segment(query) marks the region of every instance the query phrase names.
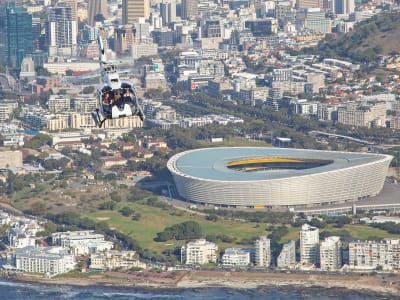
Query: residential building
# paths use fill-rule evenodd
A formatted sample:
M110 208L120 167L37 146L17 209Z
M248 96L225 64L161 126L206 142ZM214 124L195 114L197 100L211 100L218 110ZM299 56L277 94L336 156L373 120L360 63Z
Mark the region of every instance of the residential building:
M75 245L82 242L97 241L104 241L104 235L95 233L94 230L84 230L80 231L76 231L58 232L52 234L52 244L68 248L70 248Z
M389 240L385 240L380 242L370 241L365 241L349 242L349 268L359 270L368 270L375 269L379 266L386 270L400 270L400 239L393 239Z
M27 233L24 227L16 226L17 227L13 227L9 230L8 239L10 247L15 248L22 248L30 246L35 246L35 237L32 236L28 234Z
M306 264L310 264L317 265L319 258L319 228L311 226L307 224L304 224L301 229L300 234L300 256L301 264L305 265Z
M34 247L30 246L15 250L12 255L14 264L17 270L32 273L39 273L55 275L68 272L74 269L76 263L74 255L68 253L68 249L61 247Z
M269 267L271 263L271 254L270 243L270 239L267 238L267 236L260 236L260 237L255 243L255 265L258 266L265 267Z
M15 109L18 108L18 102L16 101L6 101L4 99L2 103L0 103L0 122L5 122L9 121Z
M296 256L295 241L291 241L283 245L283 247L277 259L277 267L280 268L288 268L293 267L296 263Z
M98 99L95 97L91 95L80 95L73 98L72 103L72 107L74 111L83 114L93 113L94 112L96 108L98 103Z
M250 256L250 252L242 249L234 248L227 248L224 253L222 257L222 265L226 267L234 267L239 266L237 267L244 266L249 266L251 262Z
M373 103L369 102L365 104L361 103L353 103L353 102L338 107L338 123L339 123L356 127L381 127L386 125L386 106L385 102L377 102Z
M133 268L146 268L146 264L140 262L138 256L135 251L125 251L111 250L107 250L102 253L90 254L90 264L89 268L92 269L108 270L121 269L127 270Z
M195 241L187 243L186 245L182 246L181 251L181 262L185 264L194 265L200 264L215 263L217 262L218 254L218 247L215 243L209 242L204 239L199 239Z
M71 105L70 102L70 98L64 95L50 95L49 99L48 100L48 107L49 111L56 113L62 112L64 113L70 110Z
M340 269L342 265L342 261L341 250L342 252L340 237L336 236L325 237L325 240L321 242L320 247L320 266L321 270L326 271L336 271Z
M32 21L32 15L23 8L15 5L15 2L7 2L6 4L0 7L0 63L7 66L19 69L24 58L33 52Z

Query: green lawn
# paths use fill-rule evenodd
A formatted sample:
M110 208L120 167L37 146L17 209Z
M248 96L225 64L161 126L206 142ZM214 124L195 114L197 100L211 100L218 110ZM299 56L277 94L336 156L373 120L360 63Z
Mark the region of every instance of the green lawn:
M213 234L225 235L236 238L234 243L218 243L221 248L232 247L239 247L235 242L240 241L245 238L259 237L261 235L267 235L266 225L262 225L258 226L254 223L248 223L237 221L225 220L216 222L205 220L204 216L197 215L179 211L180 216L173 215L175 210L164 210L135 203L122 202L118 204L118 208L112 211L108 210L94 212L84 215L98 221L106 221L109 226L129 235L138 240L142 248L151 250L159 253L166 249L170 249L182 245L184 241L169 241L162 243L153 241L158 232L164 231L165 227L191 220L195 221L200 224L204 235ZM118 210L124 206L129 206L137 212L141 214L141 219L137 221L132 220L131 217L125 217L120 214ZM239 245L248 247L252 245Z
M110 227L129 235L138 241L143 249L148 249L155 253L160 253L165 250L174 248L183 245L184 241L179 241L155 242L154 240L158 232L162 232L167 227L176 224L191 220L195 221L201 225L203 235L225 235L236 238L232 243L217 242L221 250L230 247L251 247L255 245L248 243L239 243L244 239L257 238L262 235L269 235L266 224L247 223L242 221L226 220L220 218L215 222L206 220L204 216L181 211L172 208L164 210L137 203L120 202L115 210L98 211L84 215L98 221L106 221ZM363 225L347 225L342 228L335 228L330 225L328 225L319 232L327 231L340 236L351 236L356 239L364 240L368 239L389 238L400 238L400 235L389 234L382 230ZM300 227L290 227L289 225L287 234L281 238L280 243L285 243L291 240L298 240ZM124 206L129 206L137 213L141 213L141 219L137 221L132 220L131 217L125 217L120 214L118 210Z

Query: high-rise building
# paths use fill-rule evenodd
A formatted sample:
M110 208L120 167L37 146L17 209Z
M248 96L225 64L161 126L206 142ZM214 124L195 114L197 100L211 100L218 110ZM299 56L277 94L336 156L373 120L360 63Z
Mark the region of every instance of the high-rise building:
M134 26L132 25L126 25L121 27L114 30L114 44L115 52L120 55L124 54L125 53L130 50L130 47L135 43L136 37L136 30Z
M77 53L77 40L76 21L73 20L72 15L72 10L68 5L63 7L59 7L53 8L49 16L47 24L47 42L49 54L51 56L55 55L62 56L75 56Z
M14 2L10 2L0 8L0 63L4 65L19 69L23 59L29 54L33 53L32 23L32 15L28 13L21 7L17 7Z
M88 5L88 24L93 27L95 23L96 16L101 15L105 18L106 18L107 14L107 0L89 0Z
M160 5L160 14L162 18L163 27L164 26L172 22L175 22L176 20L176 1L174 0L163 0L162 4L161 2Z
M122 3L122 21L123 25L129 24L133 24L136 22L138 18L143 18L147 20L149 19L150 15L150 1L148 0L123 0Z
M69 110L70 110L70 98L66 96L62 95L52 95L49 97L48 104L48 109L52 112L58 113L59 112L65 112Z
M182 15L182 19L192 19L197 17L198 11L198 1L196 0L182 0L181 9Z
M270 243L270 239L267 238L267 236L260 236L260 237L255 243L255 265L258 266L269 267L271 263L271 254Z
M348 14L354 13L355 9L355 1L353 0L334 0L334 12L337 14L350 15Z
M296 3L296 7L297 9L306 8L323 8L323 0L297 0Z
M317 265L319 258L319 229L315 227L311 226L307 224L304 224L300 232L300 258L302 264L312 264Z
M336 271L341 268L342 263L341 248L341 244L340 237L336 236L325 237L325 240L321 242L320 247L320 266L321 270L326 271Z
M330 33L332 28L332 21L325 16L325 12L319 8L308 8L306 9L298 10L296 17L296 25L299 31L310 31L316 34L323 34Z
M296 264L295 241L291 241L283 245L283 247L277 259L277 267L280 268L285 268L294 266Z

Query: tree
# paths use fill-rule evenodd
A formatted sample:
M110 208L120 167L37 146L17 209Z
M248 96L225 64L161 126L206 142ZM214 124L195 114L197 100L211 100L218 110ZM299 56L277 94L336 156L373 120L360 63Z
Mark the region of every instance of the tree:
M134 212L135 211L131 208L127 206L124 206L124 207L119 210L119 211L123 216L127 217L133 214Z

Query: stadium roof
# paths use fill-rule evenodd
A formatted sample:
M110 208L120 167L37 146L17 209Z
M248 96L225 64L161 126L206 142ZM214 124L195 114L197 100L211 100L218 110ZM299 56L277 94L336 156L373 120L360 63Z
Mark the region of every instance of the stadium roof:
M386 155L367 153L338 152L328 151L298 149L278 148L248 147L223 147L221 148L208 148L192 150L180 153L171 158L169 164L171 168L171 162L175 172L180 172L184 175L196 178L201 178L205 180L230 181L253 181L277 179L298 176L315 174L353 167L378 161L386 158ZM268 158L293 158L297 159L331 161L333 162L321 166L305 169L266 170L253 172L242 172L228 167L227 165L232 162L242 160L265 159Z

